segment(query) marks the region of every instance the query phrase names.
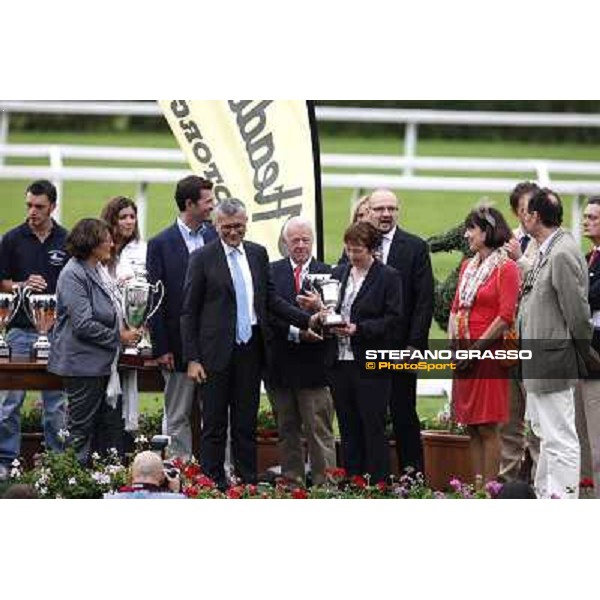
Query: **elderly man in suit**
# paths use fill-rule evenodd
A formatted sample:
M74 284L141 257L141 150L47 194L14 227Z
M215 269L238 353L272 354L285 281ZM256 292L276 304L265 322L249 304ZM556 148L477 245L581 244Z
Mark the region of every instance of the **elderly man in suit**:
M230 198L220 202L216 210L216 226L220 238L192 254L187 270L181 319L183 354L190 380L203 384L203 414L201 444L201 464L204 472L223 489L227 487L224 465L228 418L229 414L235 475L244 483L255 483L257 479L256 426L260 397L260 382L267 349L272 337L268 313L272 313L304 330L319 322L319 314L311 316L291 305L276 294L270 274L268 255L264 247L244 240L248 218L243 202Z
M513 368L511 372L510 391L510 413L509 422L503 425L500 432L501 440L501 459L499 475L499 479L503 481L512 481L520 478L526 448L532 460L534 473L539 455L539 440L525 422L525 408L526 402L524 389L518 375L518 368ZM535 182L524 181L516 185L510 195L509 200L512 212L519 219L519 225L513 232L514 237L506 244L507 253L517 264L521 273L521 281L525 280L526 275L531 268L538 253L538 245L535 239L527 233L524 227L529 199L540 189Z
M389 190L379 189L370 194L368 219L379 231L383 237L382 244L379 255L383 263L396 269L400 274L402 283L403 320L400 333L399 348L427 349L433 310L433 277L431 263L427 245L422 239L401 229L398 225L399 203L394 193ZM412 374L398 374L392 378L392 389L390 399L390 409L401 470L410 467L423 472L423 453L420 432L420 423L416 408L416 398L417 376Z
M268 374L269 389L276 409L279 438L279 446L282 474L285 478L304 484L305 480L305 470L302 434L307 438L312 483L317 486L326 482L326 469L335 467L335 443L332 426L333 414L333 405L325 370L325 342L310 331L302 331L273 316L272 323L274 336ZM296 304L296 298L302 291L308 274L330 274L332 268L312 257L314 235L311 222L302 217L294 217L285 223L282 233L282 238L288 252L288 257L271 263L271 273L277 293L292 304Z
M179 326L185 276L190 253L217 238L216 232L209 220L214 206L213 183L194 174L179 181L174 195L179 212L176 222L149 241L147 252L147 269L150 282L162 281L165 289L165 298L150 323L154 354L162 368L165 381L165 406L167 433L171 436L170 455L189 459L192 454L192 432L191 421L192 407L196 398L199 404L197 385L186 376L187 367L182 358L181 334Z
M522 345L532 350L532 359L521 362L523 380L527 396L526 414L534 432L540 439L540 452L535 477L536 494L541 498L558 497L577 498L578 492L580 461L580 447L575 422L574 390L581 373L585 373L584 361L589 360L592 331L588 301L588 277L585 259L571 235L561 228L563 210L559 195L545 188L536 192L529 201L524 223L525 231L534 237L539 246L538 255L524 282L518 320Z

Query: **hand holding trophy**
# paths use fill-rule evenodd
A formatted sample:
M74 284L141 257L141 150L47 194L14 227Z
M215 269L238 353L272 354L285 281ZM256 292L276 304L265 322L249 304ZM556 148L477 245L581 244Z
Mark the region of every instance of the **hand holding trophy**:
M123 286L122 301L122 308L125 322L129 328L142 330L142 338L136 345L125 348L124 352L126 356L147 357L152 356L152 347L148 337L146 324L158 309L164 297L164 286L161 280L153 285L145 281L145 274L138 272L135 277L125 281Z
M309 289L316 291L320 294L326 313L322 320L323 328L341 326L345 323L342 315L335 311L340 301L341 286L341 282L333 278L328 274L308 274L306 277L306 282Z

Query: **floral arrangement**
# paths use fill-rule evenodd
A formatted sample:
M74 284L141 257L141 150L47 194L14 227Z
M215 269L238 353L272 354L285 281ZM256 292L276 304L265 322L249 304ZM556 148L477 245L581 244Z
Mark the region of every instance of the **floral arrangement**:
M475 490L474 486L463 483L456 479L450 480L450 490L445 492L435 491L428 487L421 473L407 472L389 484L370 481L369 475L349 477L343 468L328 469L326 485L307 488L281 480L274 485L263 483L256 485L237 484L224 491L219 490L213 481L203 473L198 463L194 459L186 463L176 458L172 463L180 472L183 493L190 499L450 499L493 498L502 486L493 481L481 490ZM120 461L116 451L111 451L107 457L101 458L95 453L91 468L87 469L78 464L74 451L70 449L61 454L50 452L42 456L39 464L31 471L23 472L19 461L14 461L10 474L10 483L26 483L34 486L40 498L102 498L104 494L117 492L129 482L129 471Z
M422 429L431 430L447 431L447 432L455 434L466 434L466 430L465 426L455 421L453 417L450 401L447 401L441 411L437 414L435 418L429 419L424 419L421 421Z
M270 437L278 437L278 432L276 420L272 410L269 408L260 408L257 419L257 436L265 438Z

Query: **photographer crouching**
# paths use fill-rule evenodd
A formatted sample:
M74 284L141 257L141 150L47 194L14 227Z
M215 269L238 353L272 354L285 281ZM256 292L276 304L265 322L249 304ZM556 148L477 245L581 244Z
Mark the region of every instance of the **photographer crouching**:
M136 455L131 468L131 484L120 488L117 493L105 494L104 499L185 499L185 495L180 493L181 483L179 471L168 463L164 463L160 456L152 451L144 451Z

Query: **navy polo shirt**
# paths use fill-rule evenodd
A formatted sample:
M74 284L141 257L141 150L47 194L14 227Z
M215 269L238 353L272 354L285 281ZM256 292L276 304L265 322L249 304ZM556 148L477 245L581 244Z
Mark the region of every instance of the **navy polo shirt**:
M0 241L0 280L11 280L15 282L24 282L30 275L35 274L43 276L47 283L47 287L44 293L55 294L57 282L60 272L70 257L65 248L67 230L53 221L53 226L49 235L43 242L34 234L29 225L25 223L7 232ZM21 306L18 312L10 323L11 327L31 328L32 324Z

